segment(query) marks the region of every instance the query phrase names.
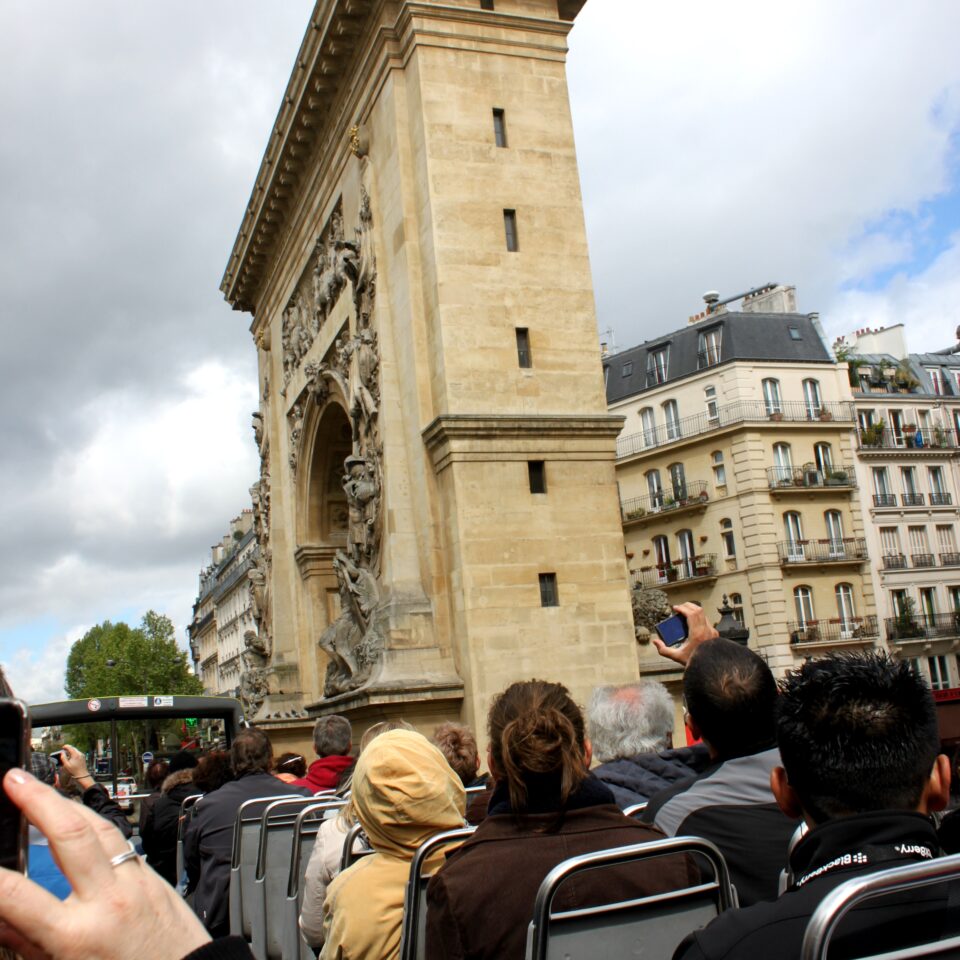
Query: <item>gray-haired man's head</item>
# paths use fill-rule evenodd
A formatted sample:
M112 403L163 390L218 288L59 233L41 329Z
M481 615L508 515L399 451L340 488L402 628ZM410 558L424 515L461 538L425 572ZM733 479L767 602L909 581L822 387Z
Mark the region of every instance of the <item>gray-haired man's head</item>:
M349 720L342 716L336 715L330 715L317 720L314 727L313 736L314 748L318 757L323 757L349 754L352 743L352 728Z
M588 710L588 729L595 759L602 763L619 758L662 751L671 747L674 718L674 705L666 687L655 681L646 680L635 683L595 688Z

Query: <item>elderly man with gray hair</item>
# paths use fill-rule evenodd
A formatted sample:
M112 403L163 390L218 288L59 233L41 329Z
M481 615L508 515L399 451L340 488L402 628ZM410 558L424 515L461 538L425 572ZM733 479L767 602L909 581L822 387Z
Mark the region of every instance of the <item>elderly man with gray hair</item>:
M329 715L318 719L315 724L313 734L314 749L318 757L309 767L305 777L292 781L292 786L304 787L315 793L322 790L335 790L345 775L352 769L355 760L351 757L352 743L352 728L349 719L338 715Z
M645 680L641 682L595 688L588 710L588 727L594 758L601 763L592 773L611 789L621 809L646 801L660 790L697 775L709 764L708 748L700 745L672 750L672 736L674 721L674 704L664 685L655 681Z

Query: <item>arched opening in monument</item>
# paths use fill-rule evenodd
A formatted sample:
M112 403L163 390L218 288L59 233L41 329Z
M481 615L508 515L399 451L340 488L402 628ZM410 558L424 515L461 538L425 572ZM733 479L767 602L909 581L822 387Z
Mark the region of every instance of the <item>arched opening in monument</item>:
M343 487L344 461L351 451L351 427L344 409L338 403L330 403L322 413L313 444L307 491L305 542L314 545L345 549L347 542L349 514L346 495Z

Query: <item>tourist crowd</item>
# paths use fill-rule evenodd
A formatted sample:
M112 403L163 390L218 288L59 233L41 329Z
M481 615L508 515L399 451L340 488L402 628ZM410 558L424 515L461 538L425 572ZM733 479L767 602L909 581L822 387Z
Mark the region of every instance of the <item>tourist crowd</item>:
M25 956L214 960L251 956L244 939L229 936L230 861L235 814L246 799L319 794L348 800L321 824L305 873L299 929L320 958L395 960L399 955L406 886L414 853L432 835L474 823L474 833L429 857L425 952L430 960L523 960L537 890L550 869L574 856L676 836L700 836L716 846L728 866L739 902L680 942L674 960L799 958L804 931L818 903L844 880L897 865L932 859L958 848L960 813L939 817L950 802L951 764L941 750L931 691L909 663L876 651L808 660L777 683L761 656L717 635L698 606L685 604L690 639L678 649L654 641L662 655L682 665L685 720L693 746L673 745L673 703L662 685L650 681L596 690L585 717L562 684L535 680L514 683L496 697L489 710L485 764L470 729L445 723L429 739L402 721L375 723L354 746L350 721L333 715L316 721L312 763L294 753L274 759L269 738L255 727L240 731L227 754L178 755L146 770L152 793L141 806L140 833L146 864L129 847L114 803L91 781L78 751L68 748L62 763L84 802L74 804L57 791L61 776L39 755L30 774L14 768L5 775L3 788L34 824L33 846L53 853L45 860L31 848L31 878L0 870L0 942ZM944 884L852 910L834 940L838 956L883 952L954 934L956 889ZM552 910L567 911L665 894L701 883L706 866L687 852L583 874L560 887ZM177 826L184 797L202 792L184 833L186 879L176 876ZM355 863L340 871L347 835L354 836ZM185 880L191 908L174 888Z

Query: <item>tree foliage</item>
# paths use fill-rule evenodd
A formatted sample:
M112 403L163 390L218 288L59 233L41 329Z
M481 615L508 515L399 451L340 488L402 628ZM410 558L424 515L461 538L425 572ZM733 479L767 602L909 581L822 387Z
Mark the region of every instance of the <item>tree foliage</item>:
M174 627L170 619L151 610L145 614L139 626L134 628L125 623L106 621L92 628L72 646L67 661L65 688L70 699L85 699L135 695L197 695L202 693L202 683L190 670L186 653L176 643ZM90 749L98 739L109 736L109 724L95 723L71 726L63 731L77 746ZM133 752L139 751L149 734L143 724L125 723L119 724L121 740L131 742Z
M144 694L196 695L202 693L202 684L189 668L186 653L176 644L174 627L170 619L151 610L145 614L139 627L133 628L126 624L107 621L92 628L79 640L74 643L67 660L65 687L69 697L76 699Z

